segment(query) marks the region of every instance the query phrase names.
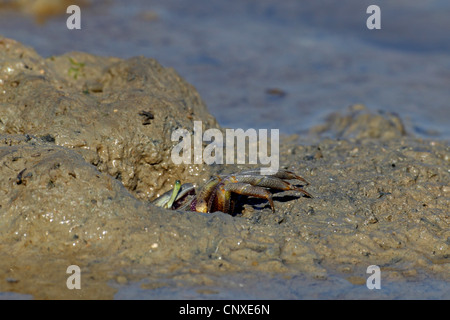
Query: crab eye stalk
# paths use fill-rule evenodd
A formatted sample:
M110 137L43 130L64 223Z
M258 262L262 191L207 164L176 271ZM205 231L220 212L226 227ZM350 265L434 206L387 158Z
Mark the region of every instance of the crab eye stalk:
M174 202L176 199L181 187L181 183L180 180L176 180L173 190L172 194L169 200L164 206L164 208L172 209L172 206Z

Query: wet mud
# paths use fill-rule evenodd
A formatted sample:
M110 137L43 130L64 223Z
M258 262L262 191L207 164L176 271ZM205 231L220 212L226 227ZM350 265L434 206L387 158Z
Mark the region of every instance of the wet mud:
M61 56L42 58L32 49L10 39L0 38L0 285L0 291L27 294L38 299L70 298L109 299L128 286L138 283L143 292L183 291L192 288L210 298L226 296L221 290L229 290L234 275L238 275L241 282L259 281L260 277L285 281L291 290L279 293L278 297L294 298L305 297L292 288L303 283L310 289L310 297L319 296L314 293L315 283L343 278L343 290L365 286L366 268L370 265L380 266L384 280L399 284L431 280L446 283L450 270L450 237L449 218L450 196L450 149L447 141L417 139L404 129L401 115L371 112L360 104L330 116L323 125L312 128L308 137L288 136L280 139L280 166L295 172L311 183L303 188L315 197L308 198L290 191L274 194L275 214L267 202L257 199L246 199L241 206L241 212L233 216L219 212L210 214L165 210L151 205L150 200L170 189L176 179L200 185L213 174L239 171L249 166L174 165L170 157L172 148L171 133L180 127L193 131L193 121L202 121L205 128L220 128L195 89L170 68L164 68L152 59L141 57L126 59L94 56L84 53L68 53ZM66 268L77 264L81 270L81 290L68 290Z

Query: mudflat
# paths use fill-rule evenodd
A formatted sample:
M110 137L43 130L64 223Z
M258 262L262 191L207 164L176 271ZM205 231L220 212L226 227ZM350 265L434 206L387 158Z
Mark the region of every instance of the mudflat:
M450 149L447 141L418 139L406 132L402 123L402 115L374 113L359 104L341 113L331 114L325 124L312 129L308 137L287 136L280 139L280 166L295 172L311 183L305 189L315 197L309 198L288 191L274 195L275 214L264 200L244 199L241 212L233 216L219 212L206 214L157 208L149 201L171 188L176 179L200 185L213 174L236 172L249 167L244 165L210 166L204 164L176 165L171 161L172 131L181 128L193 130L194 121L201 121L205 128L220 128L195 89L172 69L163 67L155 60L143 57L123 59L74 52L42 59L33 49L7 38L0 38L0 267L0 291L30 294L35 298L113 298L121 286L144 280L143 290L155 290L167 287L199 287L213 298L224 284L221 280L237 275L245 281L259 275L294 281L300 275L312 283L325 281L338 276L353 285L365 286L366 268L371 265L380 266L384 280L398 283L433 280L447 281L450 273L450 234L449 219L450 197ZM81 268L82 290L68 290L66 268L75 264Z

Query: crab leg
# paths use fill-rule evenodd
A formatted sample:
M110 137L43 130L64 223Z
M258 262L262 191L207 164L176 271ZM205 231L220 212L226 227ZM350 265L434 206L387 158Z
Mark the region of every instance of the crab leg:
M212 203L214 196L214 192L215 188L220 182L221 181L216 178L211 178L200 191L197 196L196 211L199 212L205 213L209 212L210 206L210 202Z
M169 210L174 202L174 201L178 200L194 187L191 183L181 185L179 180L178 179L175 183L174 188L165 193L153 201L153 204L160 207L169 208Z
M208 212L212 212L212 209L220 211L227 213L230 212L231 196L231 191L225 189L225 184L224 186L223 184L219 186L219 192L217 196L217 199L216 208L212 208L212 204L208 209Z
M303 178L297 175L291 171L289 171L281 169L275 173L270 175L262 175L261 173L261 169L250 169L252 170L247 170L240 173L238 174L241 175L264 176L268 176L277 178L282 179L290 180L295 179L303 182L309 185L309 182L307 181Z
M290 171L280 170L275 174L271 176L273 176L281 179L285 179L289 180L294 179L301 181L309 185L309 182L307 181L303 178Z
M293 185L288 182L284 181L279 178L275 176L268 176L248 174L243 174L245 175L240 175L234 176L235 180L239 182L246 183L256 186L276 189L286 191L291 190L298 191L306 195L312 199L312 195L300 188Z
M181 188L181 184L180 180L176 180L171 197L170 198L166 204L165 203L164 208L172 209L172 206L176 199Z
M228 210L230 205L231 193L234 193L242 195L251 196L268 200L273 212L275 212L274 204L272 198L272 194L268 190L255 186L250 185L246 183L241 182L232 183L224 184L221 188L221 192L219 192L217 200L218 200L218 210L225 212L229 212Z

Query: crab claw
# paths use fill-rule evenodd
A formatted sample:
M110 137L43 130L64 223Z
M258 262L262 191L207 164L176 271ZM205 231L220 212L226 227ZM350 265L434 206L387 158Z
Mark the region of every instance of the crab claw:
M183 200L186 196L195 191L193 184L189 183L181 185L180 181L178 179L175 183L174 188L165 193L152 202L156 206L170 209L181 206L179 202Z

